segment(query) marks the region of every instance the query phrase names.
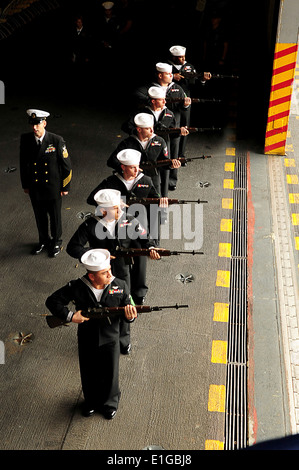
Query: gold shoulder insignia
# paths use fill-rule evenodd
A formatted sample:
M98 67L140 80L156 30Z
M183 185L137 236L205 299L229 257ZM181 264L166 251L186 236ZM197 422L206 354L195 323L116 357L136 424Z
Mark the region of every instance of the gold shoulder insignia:
M66 146L64 146L63 149L63 158L68 158L68 152Z

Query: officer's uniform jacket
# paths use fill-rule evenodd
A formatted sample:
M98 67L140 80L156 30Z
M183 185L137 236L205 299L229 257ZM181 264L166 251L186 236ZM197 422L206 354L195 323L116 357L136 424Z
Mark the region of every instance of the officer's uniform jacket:
M29 189L30 196L38 200L50 200L57 199L61 196L61 192L68 192L70 189L70 185L72 177L72 172L71 163L64 139L60 136L46 131L40 148L37 145L33 132L21 135L20 146L20 171L21 181L23 189Z

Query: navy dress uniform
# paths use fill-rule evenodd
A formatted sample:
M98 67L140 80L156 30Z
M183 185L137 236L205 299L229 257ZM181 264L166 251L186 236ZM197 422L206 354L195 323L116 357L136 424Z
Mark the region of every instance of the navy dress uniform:
M136 240L139 237L142 247L147 249L155 247L155 241L149 239L147 231L139 224L138 220L131 216L120 210L121 200L121 195L119 191L111 189L102 189L95 194L95 200L97 203L96 213L84 221L78 228L71 238L66 249L67 253L72 257L80 260L85 252L95 248L107 249L113 257L120 248L130 248L135 240L132 238L133 233ZM130 261L123 257L117 257L111 260L112 274L125 281L130 291ZM130 333L129 329L125 329L121 335L121 352L126 355L130 350ZM114 207L118 207L119 212L115 221L107 221L106 212ZM144 271L142 274L145 279L146 275Z
M82 264L87 271L83 277L71 281L48 297L46 301L46 305L50 312L64 321L78 323L78 352L82 389L85 401L83 411L84 416L90 416L96 411L103 413L106 419L113 419L117 410L120 398L119 375L119 361L120 351L119 346L120 318L116 316L108 318L86 320L84 313L88 308L101 307L132 307L128 288L125 282L113 276L110 269L110 254L107 250L95 249L85 253L81 260ZM95 282L99 274L105 275L105 281L102 285ZM136 316L125 314L122 318L128 322L133 322ZM68 306L71 301L75 304L76 313L72 312Z
M156 190L150 177L143 174L139 169L141 153L132 149L125 149L117 154L117 158L123 167L132 166L136 168L136 175L130 180L126 179L125 172L115 173L102 181L90 194L87 199L88 204L96 206L97 204L94 197L99 190L106 189L113 189L119 191L124 202L127 203L130 198L161 198ZM130 270L130 290L135 304L142 304L147 293L148 289L146 281L147 256L140 256L130 260L131 261ZM150 206L144 206L140 203L137 208L136 206L128 207L127 213L139 220L142 226L146 228L151 235L151 240L154 240L155 246L159 246L159 214L152 211L153 218L150 218ZM130 247L135 248L142 248L142 242L138 238L130 243ZM138 214L134 213L136 208L138 209Z
M194 66L185 60L186 48L182 46L172 46L169 50L172 56L169 62L172 67L172 71L174 78L174 82L179 84L184 91L186 96L190 97L192 88L195 84L195 78L188 78L184 77L177 80L175 76L178 74L191 73L195 73L196 71ZM181 120L180 122L181 126L190 126L191 110L191 106L187 107L188 108L181 109ZM185 155L186 143L187 139L183 135L180 139L178 152L180 157L184 157Z
M164 139L153 132L148 139L142 141L137 128L153 128L154 124L154 118L146 113L139 113L134 117L135 131L128 137L122 140L107 160L107 165L117 171L121 173L121 164L117 158L117 154L124 149L133 149L139 151L141 154L141 163L152 162L154 163L159 160L164 160L169 158L169 155L167 145ZM154 168L144 168L143 171L145 175L150 176L157 191L162 197L167 197L168 191L168 174L169 170L161 168L160 169Z
M123 123L121 129L125 132L130 135L134 133L135 128L134 117L139 113L147 113L153 116L154 122L154 131L156 135L160 135L165 141L167 145L169 155L171 156L171 147L170 143L172 138L175 138L175 135L168 132L169 129L178 127L176 121L174 114L168 107L164 105L162 109L158 111L156 111L152 101L159 100L165 100L166 96L166 90L162 87L153 86L149 88L148 93L151 102L138 111L132 114L127 121Z
M35 216L39 237L39 244L33 252L34 254L38 254L45 248L49 249L49 255L52 256L59 254L61 248L62 224L61 217L62 195L69 193L72 176L72 170L71 163L64 139L60 136L46 131L46 120L50 113L43 111L30 109L26 112L29 116L29 122L32 126L33 132L28 133L21 135L20 144L20 169L21 183L25 192L29 194ZM49 231L49 219L50 221L50 234Z
M167 63L158 62L156 65L157 81L152 83L148 86L141 87L135 91L135 98L139 106L149 103L149 90L152 86L157 87L162 87L167 92L165 93L167 106L173 113L175 117L177 127L181 127L181 115L190 105L185 106L185 101L188 97L181 86L173 81L171 77L172 73L172 66ZM179 144L180 140L178 137L171 139L170 156L171 159L177 159L179 155ZM169 189L176 189L177 179L177 169L170 169L169 178ZM165 74L169 77L167 83L162 83L159 77L160 74Z

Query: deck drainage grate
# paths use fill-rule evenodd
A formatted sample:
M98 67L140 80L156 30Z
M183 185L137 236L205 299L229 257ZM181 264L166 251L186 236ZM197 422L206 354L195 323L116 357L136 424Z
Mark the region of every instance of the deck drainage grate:
M230 266L231 276L229 307L228 338L226 393L225 445L225 450L235 450L245 448L247 444L247 160L246 155L240 154L235 161L232 221L233 219L232 236L232 246Z

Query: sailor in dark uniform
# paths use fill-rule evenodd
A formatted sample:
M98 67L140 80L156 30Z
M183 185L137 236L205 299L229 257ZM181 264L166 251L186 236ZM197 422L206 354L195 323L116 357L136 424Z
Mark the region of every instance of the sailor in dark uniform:
M49 249L49 256L54 257L60 253L62 240L62 229L61 214L62 196L67 195L70 189L70 185L72 177L72 169L70 160L64 139L60 136L46 131L48 112L39 110L29 109L27 112L33 131L22 135L20 142L20 173L22 186L25 193L29 195L34 212L39 236L39 243L32 253L38 254L45 249ZM49 220L50 222L50 235L49 232Z
M108 250L113 258L111 261L112 273L117 277L124 280L131 291L130 265L131 260L124 257L117 257L117 251L123 248L128 248L134 246L134 242L138 239L142 248L150 249L150 259L160 259L160 255L154 249L155 245L155 241L150 239L147 230L141 226L138 220L123 211L120 191L112 189L102 189L96 193L94 197L97 204L95 214L85 220L78 228L68 243L66 250L70 256L80 260L85 252L91 249L100 248ZM121 353L128 354L131 348L130 337L130 332L127 330L121 334ZM144 283L145 287L146 272L143 272L139 284Z
M152 86L162 87L166 92L166 102L167 106L174 114L177 126L177 127L181 127L181 112L190 107L191 103L191 98L187 96L182 87L173 81L172 67L169 63L158 62L156 65L156 81L147 86L141 87L135 91L135 97L140 106L148 104L149 100L148 90ZM170 158L175 159L179 158L179 138L175 138L171 140L171 147ZM177 178L177 169L171 169L169 176L169 190L176 190Z
M94 197L99 190L108 188L120 191L124 203L129 204L127 210L127 214L137 218L143 227L147 227L151 239L155 241L155 246L159 246L160 240L160 225L161 219L160 214L165 211L168 204L166 198L160 198L160 194L156 190L150 177L143 174L139 167L141 153L133 149L124 149L116 155L121 165L121 173L116 172L101 182L90 194L87 199L87 203L96 206L97 204ZM130 276L131 295L135 303L139 305L143 303L148 290L146 283L146 277L147 257L143 256L136 256L132 261ZM137 200L130 207L130 200L136 198L156 198L161 200L155 206L138 204ZM131 248L142 248L142 244L139 239L132 240Z
M85 400L83 411L84 416L89 417L96 411L102 412L106 419L113 419L117 411L120 397L119 376L119 350L120 318L116 316L100 319L85 318L84 313L88 308L101 307L125 307L123 319L128 322L134 321L137 316L137 310L131 303L128 287L124 281L114 277L111 272L110 255L107 250L97 249L85 252L81 261L87 272L83 277L71 281L48 297L45 304L52 314L67 322L78 323L78 351L82 388ZM73 301L75 308L75 312L71 312L68 305Z
M154 133L154 117L146 113L139 113L134 118L135 132L118 144L117 148L112 152L106 164L117 171L121 171L120 164L117 158L117 154L122 150L129 148L131 148L141 152L141 168L143 163L150 162L154 163L159 160L165 160L169 158L167 145L164 139ZM144 174L151 177L157 192L163 197L167 197L168 191L168 175L169 171L166 167L159 169L154 167L143 169ZM180 162L175 159L172 162L172 167L176 168L180 168Z
M169 62L172 67L173 81L178 84L185 92L186 96L191 97L192 87L194 87L196 80L194 77L188 77L188 74L196 73L195 67L190 63L186 61L186 48L183 46L178 45L170 47L169 51L171 55ZM181 126L190 126L191 106L181 109L181 120L180 122ZM185 156L185 152L187 139L183 135L180 139L179 144L178 154L181 158ZM205 71L202 75L202 80L203 82L211 78L211 73Z
M154 132L162 137L165 141L167 145L169 154L171 159L171 148L172 150L171 140L180 136L178 135L188 135L189 131L184 127L180 127L180 133L171 133L171 128L178 128L174 114L166 105L166 89L162 87L153 86L148 89L149 100L150 98L149 104L143 107L139 112L153 115L154 119ZM135 131L134 117L138 112L134 112L122 126L122 130L130 135Z

